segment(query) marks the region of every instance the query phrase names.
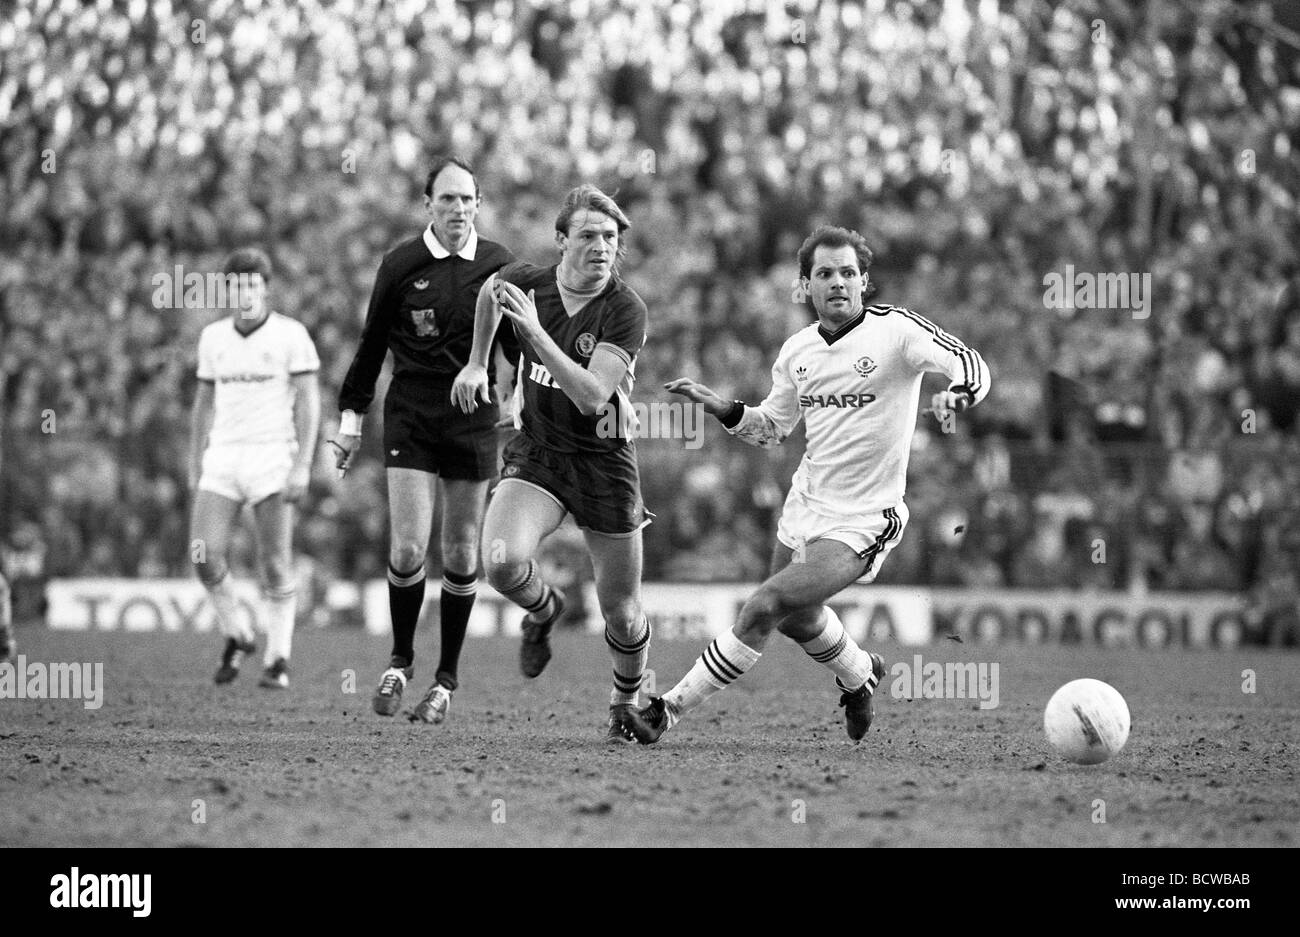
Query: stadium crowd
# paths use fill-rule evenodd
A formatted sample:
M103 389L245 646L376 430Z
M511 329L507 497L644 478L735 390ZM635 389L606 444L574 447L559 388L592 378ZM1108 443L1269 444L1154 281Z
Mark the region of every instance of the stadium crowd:
M634 224L623 272L651 309L650 340L637 365L637 398L656 400L663 380L695 375L730 397L761 398L775 349L811 316L791 299L795 247L816 221L859 228L876 250L877 301L909 305L980 348L994 374L993 394L947 435L928 419L917 432L909 486L912 526L880 582L1093 589L1229 589L1293 616L1300 568L1300 270L1296 263L1300 102L1294 10L1268 2L1111 6L1099 19L1091 2L632 2L239 2L96 4L25 0L0 27L0 446L0 530L10 562L45 575L187 575L185 460L197 333L217 312L155 306L156 275L212 268L229 248L256 241L274 256L273 305L307 324L320 352L327 414L353 351L378 257L418 225L422 166L434 151L459 151L477 164L485 196L480 228L530 260L552 260L550 205L576 180L616 189ZM702 448L652 438L640 442L646 503L659 517L646 536L648 580L759 580L799 446L755 452L708 425ZM343 484L321 458L297 540L321 579L382 576L386 510L375 424L367 423L367 449ZM1043 277L1068 265L1091 272L1150 272L1153 301L1145 320L1124 309L1049 309Z

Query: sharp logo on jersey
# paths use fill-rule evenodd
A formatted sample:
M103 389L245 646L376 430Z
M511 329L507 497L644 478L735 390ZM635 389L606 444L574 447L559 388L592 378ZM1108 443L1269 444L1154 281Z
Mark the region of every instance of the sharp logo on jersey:
M436 310L430 308L426 309L411 309L411 317L418 336L423 337L436 337L439 333L436 321Z
M799 395L799 405L804 408L820 407L851 408L858 408L865 407L877 398L874 394L865 393L836 395L832 394L824 395Z
M854 363L854 369L861 377L866 377L876 369L876 364L868 356L863 356Z
M596 345L596 338L590 333L583 332L576 340L575 346L579 355L585 358L590 358Z
M803 366L798 366L795 370L795 375L798 380L803 381L807 379L807 368Z
M258 383L275 379L275 375L271 374L238 373L234 374L221 375L216 378L217 383Z
M413 287L418 290L422 290L426 289L429 285L429 281L426 279L421 279L413 282Z
M541 364L533 361L530 365L529 379L536 383L549 388L557 388L558 386L548 368Z

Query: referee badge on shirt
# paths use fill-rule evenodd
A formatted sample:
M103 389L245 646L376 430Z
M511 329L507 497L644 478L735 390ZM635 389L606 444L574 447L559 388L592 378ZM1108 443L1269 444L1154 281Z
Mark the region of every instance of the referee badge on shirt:
M431 308L425 309L411 309L411 317L418 337L436 337L439 333L436 318L436 310Z
M584 332L577 337L575 344L576 349L579 355L585 358L590 358L596 346L596 338L590 333Z

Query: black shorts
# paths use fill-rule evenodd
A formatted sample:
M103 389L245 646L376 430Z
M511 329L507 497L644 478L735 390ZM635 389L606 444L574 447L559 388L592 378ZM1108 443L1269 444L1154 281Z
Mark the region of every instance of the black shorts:
M563 453L539 444L520 431L506 446L503 455L502 480L516 479L539 487L554 497L574 518L580 528L607 535L629 535L647 524L651 516L646 511L641 496L635 446L629 444L611 452Z
M498 430L494 427L500 416L498 406L480 404L473 414L464 414L450 401L451 381L400 381L394 380L387 391L384 407L384 447L386 467L415 469L453 480L486 481L496 477L499 463Z

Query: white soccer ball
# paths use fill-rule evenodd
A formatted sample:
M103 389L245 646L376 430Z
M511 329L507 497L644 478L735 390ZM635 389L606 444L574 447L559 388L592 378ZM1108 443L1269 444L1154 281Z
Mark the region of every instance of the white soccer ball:
M1122 749L1129 735L1131 722L1129 709L1122 695L1107 683L1095 679L1085 678L1072 681L1059 688L1051 697L1044 712L1044 728L1049 742L1063 757L1072 762L1089 765L1104 762Z

